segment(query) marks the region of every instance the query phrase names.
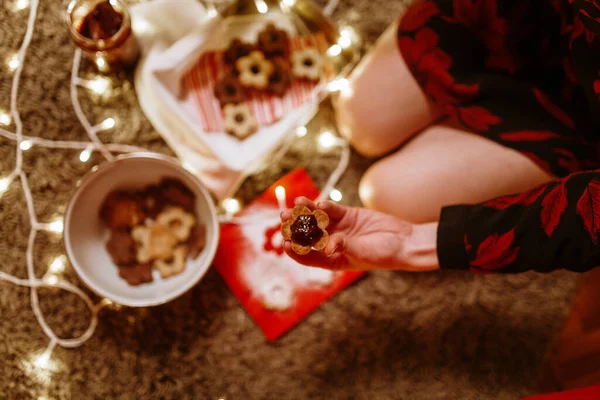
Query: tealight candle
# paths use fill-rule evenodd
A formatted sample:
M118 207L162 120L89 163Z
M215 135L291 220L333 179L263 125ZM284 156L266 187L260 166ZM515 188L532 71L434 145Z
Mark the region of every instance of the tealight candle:
M120 0L74 0L68 5L67 18L70 35L78 46L82 49L85 54L97 67L99 71L104 72L116 71L133 66L139 57L139 45L131 27L131 19L126 5Z

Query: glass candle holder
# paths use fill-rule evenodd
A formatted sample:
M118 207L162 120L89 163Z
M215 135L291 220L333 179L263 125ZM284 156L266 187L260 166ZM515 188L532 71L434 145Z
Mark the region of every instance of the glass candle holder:
M132 67L138 60L140 51L138 42L131 28L131 18L126 5L120 0L73 0L68 7L66 17L70 35L84 53L97 67L100 72L115 72Z

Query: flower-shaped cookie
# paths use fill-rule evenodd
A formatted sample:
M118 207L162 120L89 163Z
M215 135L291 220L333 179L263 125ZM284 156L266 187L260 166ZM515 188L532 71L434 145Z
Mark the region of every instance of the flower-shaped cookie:
M305 206L296 206L292 211L292 218L282 224L281 231L282 235L285 240L291 240L292 250L299 255L307 255L313 247L317 250L323 250L327 245L329 241L329 233L325 230L329 224L329 217L325 212L319 209L312 211Z
M178 274L184 271L186 267L186 258L187 250L185 246L179 246L172 252L172 257L166 260L158 260L154 262L154 266L159 272L162 278L167 278L174 275Z
M236 67L239 72L239 82L245 87L250 87L258 89L265 89L269 83L269 79L274 69L274 67L272 63L264 57L264 54L259 51L252 51L249 55L238 59L236 62Z
M269 84L266 90L276 96L281 97L285 95L291 85L292 79L288 64L284 59L280 58L273 59L274 70L270 77Z
M251 53L255 48L255 46L251 44L242 41L238 39L234 39L230 44L228 48L224 54L224 59L227 64L231 65L235 65L236 61L240 58L244 57Z
M258 41L259 47L268 57L287 56L289 46L288 43L288 36L286 31L276 28L274 24L268 24L266 28L258 34Z
M322 70L323 63L322 56L316 48L312 47L292 53L292 72L295 77L307 79L313 81L317 81L320 79Z
M217 82L214 88L214 94L222 107L228 104L236 104L244 102L247 96L245 88L240 83L235 75L231 74L227 74Z
M256 131L258 125L256 120L252 114L249 105L244 103L235 105L230 103L223 108L224 114L224 123L226 132L227 132L235 136L239 139L244 139Z
M164 225L155 223L151 227L141 226L135 227L132 231L132 237L138 245L137 260L140 263L147 263L156 259L164 260L172 257L174 249L177 243L177 239L169 227Z
M160 225L168 226L171 231L178 241L183 242L189 239L191 231L197 221L194 216L185 212L182 208L176 207L169 207L157 216L156 223Z

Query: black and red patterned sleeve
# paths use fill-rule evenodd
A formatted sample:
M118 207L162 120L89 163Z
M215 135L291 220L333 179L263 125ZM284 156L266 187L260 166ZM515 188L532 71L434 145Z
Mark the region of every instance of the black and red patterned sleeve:
M600 170L578 173L518 195L501 197L478 205L460 205L447 207L442 210L438 232L438 255L441 268L452 269L469 269L475 272L490 272L513 273L531 270L546 272L561 269L583 272L600 265Z

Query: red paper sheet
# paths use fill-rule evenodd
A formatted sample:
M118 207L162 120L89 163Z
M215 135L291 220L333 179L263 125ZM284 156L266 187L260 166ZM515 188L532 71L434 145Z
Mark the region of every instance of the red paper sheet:
M584 388L561 392L529 397L522 400L596 400L600 399L600 385Z
M319 191L306 172L302 169L296 169L275 183L258 198L242 211L238 216L252 218L254 222L242 225L230 224L223 225L221 229L221 238L214 265L227 283L230 288L263 332L268 341L276 339L295 325L325 301L361 276L362 272L336 272L330 285L319 287L307 282L303 274L309 268L300 266L283 253L279 229L278 204L275 192L275 187L282 186L286 191L286 204L289 208L293 207L293 200L300 195L315 198L319 195ZM292 285L295 294L293 307L284 311L274 312L264 307L261 295L261 285L274 276L286 275L286 281Z

